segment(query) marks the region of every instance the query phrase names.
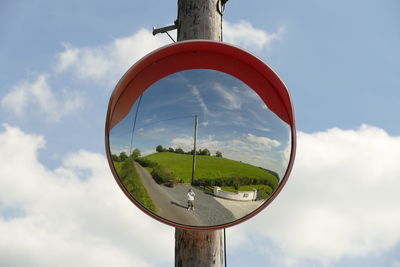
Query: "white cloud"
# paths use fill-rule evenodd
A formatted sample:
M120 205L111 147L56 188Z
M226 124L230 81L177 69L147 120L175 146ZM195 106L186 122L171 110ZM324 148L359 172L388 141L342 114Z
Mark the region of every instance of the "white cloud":
M0 262L1 266L111 266L152 266L156 263L172 263L173 247L173 230L145 216L124 197L113 180L104 157L98 154L82 151L68 155L61 166L53 170L48 169L38 161L38 151L45 146L44 137L26 134L19 129L6 125L4 130L0 132L0 237L0 249L3 253ZM266 255L277 260L277 266L287 265L300 266L303 261L316 260L328 266L345 257L361 256L381 253L400 243L400 215L398 211L400 182L399 177L400 137L390 136L381 129L369 126L363 126L356 130L333 129L313 134L299 133L297 157L293 173L282 193L266 210L248 222L228 230L229 245L240 249L243 244L257 247L258 251L266 249L265 243L275 244L274 253ZM204 142L215 142L210 135ZM19 209L17 213L6 213L11 209ZM154 240L157 240L158 249L154 251Z
M199 91L196 86L191 85L187 85L192 89L191 91L193 95L196 99L198 103L203 110L203 111L205 114L209 114L209 110L202 97Z
M130 203L118 187L109 169L106 159L102 155L85 151L81 151L68 155L61 166L53 170L48 169L38 161L38 149L45 147L44 137L26 134L16 127L4 125L4 130L0 131L0 247L0 266L141 266L170 265L173 260L173 228L161 224L145 215Z
M311 134L299 133L297 155L292 175L280 196L262 213L244 225L232 230L235 234L251 236L263 237L278 246L281 250L272 255L282 265L289 263L295 266L302 266L302 260L312 260L329 265L345 257L364 256L383 252L400 243L400 214L398 210L400 199L398 191L400 185L398 160L400 156L400 137L389 136L384 130L364 125L356 130L333 129Z
M56 71L60 72L64 71L69 68L79 60L80 50L77 48L72 47L70 44L66 43L63 44L65 50L57 55L57 59L58 64L56 67Z
M263 30L259 29L253 27L250 22L243 20L237 23L231 23L225 20L224 19L223 26L223 31L224 41L230 43L237 45L246 49L259 51L268 48L274 40L280 39L284 32L284 27L279 28L277 32L269 33Z
M141 29L131 35L126 37L117 38L108 43L92 47L76 47L69 43L63 43L64 50L57 55L56 71L61 73L64 72L71 72L78 77L82 79L88 79L109 86L114 86L124 73L138 60L148 53L164 45L172 43L170 39L164 35L159 35L153 36L151 32L145 29ZM265 49L270 45L272 41L280 38L284 32L283 28L279 28L277 32L273 33L269 33L263 30L255 28L247 21L241 21L237 23L231 23L224 20L224 27L223 31L224 37L224 41L238 45L250 50L260 50Z
M57 62L54 69L48 73L36 75L33 81L23 81L11 88L7 94L2 98L0 103L2 107L9 110L18 116L22 117L31 112L41 114L49 121L59 121L61 117L71 114L79 110L83 107L83 98L81 92L58 88L58 90L53 89L49 82L50 77L58 77L53 74L72 73L74 77L82 79L88 79L110 87L110 89L116 84L118 80L128 69L133 64L146 54L170 42L170 40L164 36L154 36L147 30L141 29L130 36L122 38L118 38L107 44L91 47L75 47L71 44L67 43L63 44L64 50L56 55Z
M62 97L57 97L57 96L52 88L49 84L47 74L41 74L36 76L35 80L31 82L26 81L14 86L1 100L1 106L6 109L12 112L19 117L24 117L26 113L39 113L39 115L44 115L48 121L58 121L63 116L78 111L83 105L83 100L82 95L75 91L61 90Z
M218 83L213 84L213 88L223 99L225 103L224 103L223 107L230 110L236 110L241 108L242 102L239 95L237 92L233 92L228 90Z
M92 47L75 47L67 42L63 44L64 50L55 56L57 60L54 71L58 73L70 73L79 78L97 82L112 88L126 71L131 66L146 54L172 41L163 35L153 36L151 32L145 29L141 29L130 36L115 39L108 43ZM83 106L83 97L77 92L62 91L62 99L58 96L48 82L50 74L40 74L31 82L22 82L12 88L1 100L1 106L21 117L25 115L29 107L36 107L49 121L57 121L63 116L74 112ZM264 49L275 39L279 38L283 31L281 29L276 33L269 34L262 30L254 28L249 22L241 21L235 24L224 22L224 28L225 41L230 42L247 48ZM229 108L234 109L240 108L241 101L219 86L215 89L230 103ZM207 107L197 89L193 88L192 92L205 112L209 113Z
M1 106L4 108L11 110L18 116L23 116L24 112L29 100L28 92L25 88L25 86L21 85L23 86L16 86L7 94L1 99Z
M138 131L138 133L142 136L157 138L159 138L160 134L162 134L166 132L166 129L164 128L159 128L157 127L152 129L148 129L140 128Z
M193 137L176 137L178 138L173 138L171 142L173 147L176 148L181 148L186 151L187 151L193 148Z
M266 132L271 132L271 129L266 127L258 127L255 129Z
M86 79L110 86L114 86L126 71L138 60L148 53L166 44L171 43L169 39L164 36L160 35L153 36L151 32L145 29L141 29L130 36L116 39L109 43L93 47L75 47L71 44L64 44L64 51L57 55L57 61L56 70L59 72L71 72L79 78Z
M278 147L282 144L279 141L271 139L267 137L260 136L256 136L252 134L248 133L246 136L246 140L263 146L262 150L263 149L270 149L273 147Z

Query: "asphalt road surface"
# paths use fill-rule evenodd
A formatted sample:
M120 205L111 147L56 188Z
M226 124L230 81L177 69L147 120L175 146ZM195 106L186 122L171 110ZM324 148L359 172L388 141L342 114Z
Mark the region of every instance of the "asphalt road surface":
M157 215L175 223L191 226L200 226L204 227L208 226L212 226L229 223L237 219L232 212L219 202L211 195L203 191L189 185L179 184L172 188L157 184L149 173L139 164L135 162L135 166L142 181L157 209ZM190 210L187 210L187 194L190 187L195 192L194 211Z

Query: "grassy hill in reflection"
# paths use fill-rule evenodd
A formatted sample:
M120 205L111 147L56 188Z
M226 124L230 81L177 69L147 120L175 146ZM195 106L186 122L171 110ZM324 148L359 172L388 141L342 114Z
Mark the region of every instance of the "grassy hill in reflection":
M226 191L246 191L255 188L263 191L263 198L268 197L277 187L279 183L279 178L277 174L272 171L268 170L245 163L220 157L201 155L196 155L196 166L195 179L193 185L202 187L211 191L213 186L219 186ZM149 170L157 183L164 183L172 181L179 183L191 183L192 175L192 164L193 156L191 155L166 152L160 152L136 159L141 165Z

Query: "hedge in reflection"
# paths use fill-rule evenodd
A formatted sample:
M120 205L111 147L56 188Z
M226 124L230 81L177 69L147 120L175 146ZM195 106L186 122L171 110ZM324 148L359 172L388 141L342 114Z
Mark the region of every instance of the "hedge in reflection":
M138 202L143 206L149 210L156 212L156 208L154 204L142 182L138 174L134 164L136 158L132 156L126 158L122 161L113 161L115 168L122 183L126 189L134 198Z

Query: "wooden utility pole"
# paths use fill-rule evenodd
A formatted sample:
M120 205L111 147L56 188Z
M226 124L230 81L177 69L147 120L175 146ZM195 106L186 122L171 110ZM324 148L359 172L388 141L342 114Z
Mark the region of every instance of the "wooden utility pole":
M223 8L222 3L226 3L226 0L178 0L178 17L177 21L178 25L178 34L177 39L180 41L194 39L202 39L222 41L222 12Z
M176 228L175 233L175 267L220 267L224 266L224 247L223 230L203 231L195 231ZM227 0L178 0L178 15L177 22L178 31L177 40L180 41L194 39L204 39L222 41L222 4Z
M195 119L194 136L194 143L193 154L192 171L192 178L191 183L193 186L195 177L196 157L196 143L197 139L198 123L198 115L195 115Z

